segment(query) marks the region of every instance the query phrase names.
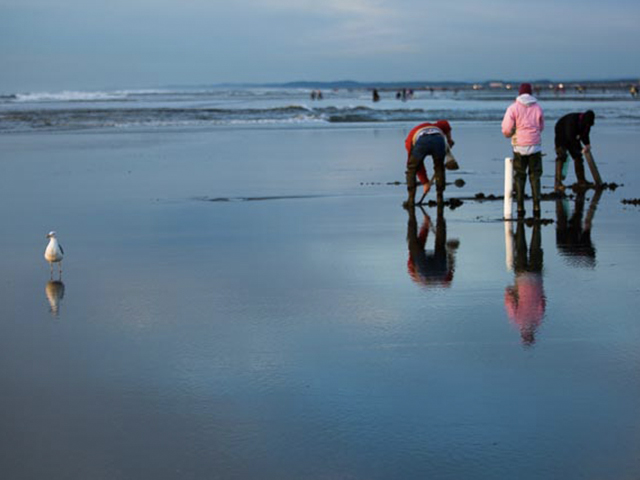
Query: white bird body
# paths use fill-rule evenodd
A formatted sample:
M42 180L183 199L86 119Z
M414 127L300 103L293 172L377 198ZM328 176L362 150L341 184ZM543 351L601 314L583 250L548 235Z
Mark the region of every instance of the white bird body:
M49 242L45 250L44 254L44 258L49 262L52 269L53 269L53 263L58 263L62 261L64 254L63 248L57 240L55 232L51 232L46 236L49 238Z

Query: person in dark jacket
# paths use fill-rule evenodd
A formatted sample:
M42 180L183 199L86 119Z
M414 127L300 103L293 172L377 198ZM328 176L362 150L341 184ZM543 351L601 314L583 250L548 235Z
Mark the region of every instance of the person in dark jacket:
M595 115L591 109L583 113L571 113L564 116L559 119L555 126L555 138L556 160L555 181L554 188L556 192L561 192L565 188L562 183L563 177L563 166L568 154L573 158L578 186L583 187L587 186L584 169L584 162L582 154L583 146L585 151L590 151L590 129L594 125Z

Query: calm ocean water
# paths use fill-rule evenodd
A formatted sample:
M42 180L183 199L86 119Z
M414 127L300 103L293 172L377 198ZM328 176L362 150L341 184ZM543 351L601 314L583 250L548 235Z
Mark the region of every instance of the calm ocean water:
M115 129L181 127L201 127L225 125L254 125L336 126L363 123L378 124L421 121L426 118L446 118L452 121L495 121L501 119L506 105L515 95L514 91L505 89L419 90L407 101L397 100L395 91L383 91L379 102L372 102L372 91L365 89L347 89L325 90L321 100L313 100L309 89L263 88L178 88L151 90L74 91L11 94L0 96L0 132L15 131L69 130L102 128ZM625 89L590 89L584 92L569 89L561 93L549 89L537 92L548 119L553 120L568 111L597 107L598 119L610 122L640 123L640 114L635 101Z
M472 201L477 192L501 194L508 144L498 125L513 92L419 92L405 103L386 91L375 105L367 91L326 91L322 101L310 99L308 90L217 90L11 94L0 99L0 226L0 387L0 474L7 479L137 480L210 479L326 480L451 479L636 479L640 473L640 349L640 283L640 208L620 201L640 196L638 103L625 92L540 93L549 125L544 137L544 189L553 186L553 120L568 111L595 109L598 119L592 133L594 153L604 180L622 184L621 188L543 201L543 217L553 223L533 226L502 221L502 202ZM465 198L459 208L403 210L404 137L410 125L427 117L451 118L460 168L446 178L467 183L448 186L444 196ZM51 275L43 256L47 231L56 230L65 249L64 273Z

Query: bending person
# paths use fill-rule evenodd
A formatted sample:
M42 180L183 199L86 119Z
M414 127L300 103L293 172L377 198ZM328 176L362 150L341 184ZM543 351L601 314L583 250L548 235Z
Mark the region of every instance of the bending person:
M406 176L408 199L404 203L404 207L413 207L415 203L415 195L417 187L416 177L418 177L423 186L425 195L431 187L424 164L426 157L431 155L433 159L438 204L443 204L443 193L445 189L445 158L454 144L451 134L451 127L448 121L440 120L434 123L422 123L411 130L405 141L405 146L408 153Z
M591 109L583 113L570 113L560 118L555 125L555 148L556 152L555 179L554 188L556 192L564 191L565 188L562 182L564 180L563 169L564 162L567 161L567 153L569 153L573 160L578 187L585 188L588 184L585 178L584 163L582 155L583 145L585 151L590 151L590 129L594 125L595 115Z

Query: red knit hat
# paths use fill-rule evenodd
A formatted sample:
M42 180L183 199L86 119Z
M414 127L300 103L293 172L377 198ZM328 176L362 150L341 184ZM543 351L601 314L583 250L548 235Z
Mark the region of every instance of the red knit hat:
M448 121L446 120L438 120L435 124L439 129L443 131L443 133L447 134L451 131L451 127Z
M519 88L518 94L520 95L525 94L532 94L532 87L530 83L522 83Z

